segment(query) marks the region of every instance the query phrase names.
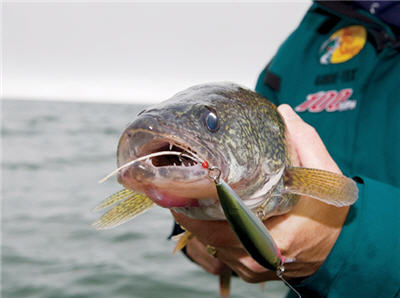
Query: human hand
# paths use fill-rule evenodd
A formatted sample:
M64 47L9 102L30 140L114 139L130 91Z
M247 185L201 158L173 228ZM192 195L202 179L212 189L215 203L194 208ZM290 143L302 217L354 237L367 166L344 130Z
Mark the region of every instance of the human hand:
M315 273L327 257L338 237L350 207L338 208L307 197L301 197L293 209L288 213L268 219L264 222L282 253L287 258L295 258L296 262L285 265L285 274L286 278L305 277ZM277 278L274 273L261 266L248 255L239 242L226 221L202 221L189 218L179 213L173 213L177 222L196 236L188 243L187 252L190 257L210 273L219 274L226 269L225 264L231 268L243 279L248 282L260 282ZM287 105L282 105L277 108L284 119L287 128L288 138L292 155L298 158L297 164L304 167L321 169L341 174L340 170L330 156L315 129L306 123ZM216 259L206 253L206 245L214 246L217 250Z

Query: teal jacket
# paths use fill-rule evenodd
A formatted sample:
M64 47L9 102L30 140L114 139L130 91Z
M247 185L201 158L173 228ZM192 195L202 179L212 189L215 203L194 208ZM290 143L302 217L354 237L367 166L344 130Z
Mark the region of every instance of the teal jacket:
M298 27L282 45L272 60L259 77L255 90L277 104L287 103L292 106L305 121L316 128L332 157L347 176L356 177L360 192L358 201L352 207L339 237L329 256L319 270L310 277L295 284L296 289L305 297L399 297L400 279L400 84L400 38L386 25L366 12L346 5L337 7L328 3L314 3Z

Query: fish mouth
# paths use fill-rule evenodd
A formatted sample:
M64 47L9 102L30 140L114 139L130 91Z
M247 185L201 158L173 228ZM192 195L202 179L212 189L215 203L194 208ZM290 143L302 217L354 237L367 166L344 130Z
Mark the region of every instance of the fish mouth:
M206 165L223 165L221 158L218 154L213 154L203 145L193 140L189 137L181 138L174 134L165 134L143 129L127 129L121 137L118 147L118 167L130 162L135 159L149 157L121 170L118 177L118 181L127 188L146 193L155 203L163 207L199 207L217 200L215 184L209 177L209 171Z
M198 165L202 161L196 158L197 156L197 152L189 147L186 147L185 145L178 143L173 140L165 139L159 138L161 139L156 139L148 143L141 148L137 150L138 154L138 157L160 152L181 152L181 155L162 155L158 156L150 157L151 164L155 167L192 167Z

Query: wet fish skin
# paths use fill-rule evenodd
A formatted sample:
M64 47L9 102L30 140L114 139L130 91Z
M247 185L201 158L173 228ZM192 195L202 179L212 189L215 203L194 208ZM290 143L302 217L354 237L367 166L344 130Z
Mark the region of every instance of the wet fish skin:
M118 167L151 153L169 150L174 147L196 156L221 170L221 177L237 194L249 209L263 219L289 211L302 194L336 206L351 205L357 198L358 190L353 180L343 176L319 170L292 167L287 141L285 125L275 105L257 93L233 83L214 83L194 86L178 93L170 99L142 111L123 133L118 144L117 157ZM226 219L219 203L215 186L207 171L198 163L187 165L183 163L174 166L178 159L175 154L175 159L165 158L134 163L120 172L118 180L124 187L146 195L157 204L198 219ZM211 129L208 118L212 114ZM108 217L107 221L111 224L112 218ZM137 212L133 209L132 216Z
M168 164L168 158L157 162L151 161L138 162L121 171L118 180L128 191L121 191L111 196L99 205L97 209L103 209L116 204L94 224L97 229L107 229L123 223L154 206L154 202L172 209L198 219L225 219L224 213L217 199L219 195L229 222L247 250L258 262L267 268L277 270L284 260L269 234L259 219L265 219L271 216L288 212L302 195L308 196L336 206L345 206L354 203L358 196L358 188L352 180L344 176L319 170L293 167L289 153L284 123L275 105L257 93L232 83L220 83L194 86L177 94L171 99L142 111L121 136L117 152L118 167L149 153L163 152L171 146L179 147L188 154L192 153L221 170L221 180L226 182L217 185L208 176L208 171L197 164L189 166ZM221 277L221 295L225 297L229 295L229 272ZM191 237L190 231L186 231L177 244L176 249L184 247ZM208 127L207 116L211 113L219 120L212 119L212 127ZM177 202L189 203L192 205L178 206Z
M257 93L232 83L219 83L194 86L177 94L171 99L142 111L135 120L126 130L121 139L118 151L118 166L122 165L133 157L127 153L128 147L121 145L127 139L131 139L130 148L134 147L133 142L141 142L135 134L142 134L141 139L145 139L145 134L151 131L152 134L170 138L189 147L210 164L219 167L222 171L222 176L232 187L244 201L256 193L280 170L290 165L290 159L287 148L284 123L274 104ZM289 195L284 198L274 197L268 207L268 213L285 212L291 207L294 196ZM219 129L213 132L209 131L204 124L204 116L210 109L218 115ZM176 208L191 216L204 219L212 219L207 215L201 216L201 209L189 211ZM164 169L164 176L168 176L168 170ZM266 190L260 197L268 195Z

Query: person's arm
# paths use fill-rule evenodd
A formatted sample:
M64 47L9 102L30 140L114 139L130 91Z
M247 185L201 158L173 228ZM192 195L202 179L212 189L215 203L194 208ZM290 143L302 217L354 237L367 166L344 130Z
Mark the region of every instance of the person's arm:
M362 296L369 297L378 296L393 297L399 284L399 275L396 270L400 267L398 254L399 248L399 221L398 217L400 190L362 176L363 182L360 186L360 197L357 203L351 207L348 215L349 207L337 208L309 198L301 198L293 210L287 214L269 219L265 223L285 257L296 257L296 263L286 265L285 277L290 278L298 278L303 280L295 286L304 294L323 296L337 297ZM263 268L247 255L237 240L227 223L222 221L213 222L193 220L175 212L175 219L197 237L188 244L187 251L190 257L208 271L217 275L225 263L230 267L243 279L248 282L258 282L275 279L274 273ZM278 108L286 122L291 141L302 166L322 169L341 173L330 156L315 130L299 118L288 105L283 105ZM207 244L217 247L217 260L204 252ZM386 285L386 280L390 280L390 284Z
M400 264L400 218L399 214L400 206L400 189L366 177L361 176L357 179L360 191L359 200L351 208L341 233L331 252L322 266L316 273L296 286L299 289L311 294L316 293L328 293L332 297L394 297L399 294L400 284L400 276L399 272Z
M358 201L351 208L340 235L331 252L320 269L311 277L296 285L296 288L312 295L329 293L330 297L395 297L400 287L400 259L399 255L400 247L400 238L399 234L400 224L399 218L400 202L400 190L391 186L366 177L358 178L360 192Z

